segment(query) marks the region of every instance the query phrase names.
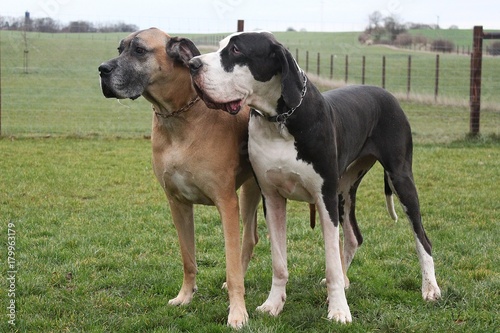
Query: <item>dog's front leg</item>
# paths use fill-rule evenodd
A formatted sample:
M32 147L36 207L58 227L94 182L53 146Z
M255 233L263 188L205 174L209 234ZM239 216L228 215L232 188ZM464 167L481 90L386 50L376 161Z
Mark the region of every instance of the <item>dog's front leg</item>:
M271 249L273 273L271 290L267 299L261 306L257 307L257 311L269 313L270 315L277 316L283 309L286 298L286 285L288 280L287 259L286 236L286 199L277 194L272 197L265 196L266 216L266 220L271 243Z
M239 216L239 212L238 199L235 193L232 196L224 200L218 200L217 207L221 216L225 242L226 266L226 278L229 297L229 307L228 326L235 328L240 328L247 323L248 319L244 298L245 293L243 267L241 261L240 239Z
M193 215L193 205L181 203L173 199L169 198L169 202L174 223L177 231L183 264L183 268L184 272L183 277L183 283L178 295L178 296L169 301L169 305L184 305L190 303L196 290L197 290L195 278L196 278L197 268L195 256L194 220Z
M329 305L328 308L328 319L337 321L343 323L351 322L352 319L345 295L345 285L341 259L341 253L339 243L339 229L338 216L331 218L323 201L320 198L317 207L318 207L325 247L326 277L326 281ZM331 203L333 207L337 208L337 199L334 198ZM337 218L337 222L335 226L333 218Z

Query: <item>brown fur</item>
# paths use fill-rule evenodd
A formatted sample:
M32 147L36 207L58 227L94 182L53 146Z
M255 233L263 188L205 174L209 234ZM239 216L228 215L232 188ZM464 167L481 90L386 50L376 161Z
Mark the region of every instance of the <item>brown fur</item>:
M153 110L161 115L153 114L152 134L153 170L167 197L179 240L184 271L183 284L177 297L168 302L173 305L187 304L191 301L196 288L195 276L197 271L195 256L194 220L193 204L215 205L220 213L224 233L226 261L226 275L230 304L228 325L237 328L245 324L248 318L244 300L244 289L243 278L254 247L258 240L256 229L256 208L260 199L260 192L253 177L247 153L248 123L249 112L248 107L236 117L216 110L208 109L202 101L198 101L185 111L171 115L189 104L196 96L187 66L167 55L167 44L172 38L158 29L148 29L131 34L122 41L120 56L101 65L100 69L104 95L108 97L130 98L121 86L125 80L128 86L142 85L142 89L134 87L132 95L138 92L152 103ZM240 251L239 205L244 225L243 246ZM236 191L241 185L240 206ZM146 49L146 54L138 54L138 47Z

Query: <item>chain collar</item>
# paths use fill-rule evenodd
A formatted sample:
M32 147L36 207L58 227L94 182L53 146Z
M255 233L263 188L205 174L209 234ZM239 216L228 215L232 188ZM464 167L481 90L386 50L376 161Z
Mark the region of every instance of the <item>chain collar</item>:
M171 117L176 116L190 109L193 105L199 101L200 97L198 96L197 96L190 101L190 102L181 108L172 112L167 114L163 113L157 112L154 106L153 105L153 110L157 116L165 119Z
M270 121L271 122L275 122L279 123L280 132L282 131L288 118L294 113L297 108L299 108L302 103L306 93L307 93L307 77L303 71L302 70L300 71L303 77L303 87L301 93L301 97L299 102L297 105L286 112L270 117L266 117L261 111L254 109L252 109L254 112Z

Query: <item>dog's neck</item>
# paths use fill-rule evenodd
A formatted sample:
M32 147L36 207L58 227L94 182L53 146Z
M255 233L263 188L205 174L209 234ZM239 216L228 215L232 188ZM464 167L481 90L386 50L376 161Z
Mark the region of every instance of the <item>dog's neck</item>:
M174 80L170 80L167 78L156 84L151 85L142 95L151 103L154 111L157 116L163 118L167 118L182 114L190 110L199 100L197 94L192 85L190 77L188 73L185 75L178 75ZM171 89L165 89L165 87L169 87ZM179 93L180 91L185 93Z
M307 92L308 86L308 80L306 75L301 69L300 72L303 78L303 85L300 98L298 104L292 107L286 105L283 101L283 96L280 96L280 99L276 102L276 106L274 110L275 115L267 114L257 109L253 109L254 113L258 115L263 117L270 122L275 122L279 123L281 129L284 127L289 117L291 117L294 113L301 105Z
M167 112L161 112L156 109L154 105L152 107L155 114L158 117L166 119L172 117L178 116L185 112L189 111L200 99L199 95L194 97L194 98L190 100L187 104L180 108L173 111Z

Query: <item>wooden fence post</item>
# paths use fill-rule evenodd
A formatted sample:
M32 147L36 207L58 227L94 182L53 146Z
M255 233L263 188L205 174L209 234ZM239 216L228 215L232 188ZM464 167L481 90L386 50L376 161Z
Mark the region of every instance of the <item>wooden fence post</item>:
M308 71L309 61L309 51L306 51L306 73L310 72Z
M385 54L382 59L382 88L386 89L385 88L386 71L386 59Z
M348 81L348 55L346 55L345 58L345 83L349 82Z
M480 126L480 107L481 85L482 50L483 38L483 26L475 26L473 32L473 51L471 56L470 83L470 135L475 136L479 134Z
M480 106L481 88L482 54L483 39L500 39L500 33L483 33L483 26L475 26L473 32L473 49L471 57L470 82L470 135L475 136L479 134L480 130Z
M318 51L317 56L317 74L319 78L320 75L320 54Z
M409 55L408 58L408 62L407 79L407 99L409 99L411 87L411 55Z
M332 54L330 57L330 80L334 79L333 78L333 73L334 61L334 57Z
M244 30L244 20L238 20L237 23L237 32L243 32Z
M435 101L437 101L438 94L439 80L439 54L436 54L436 61L435 78Z
M362 56L362 83L364 86L365 82L365 77L366 61L366 57L364 56Z

